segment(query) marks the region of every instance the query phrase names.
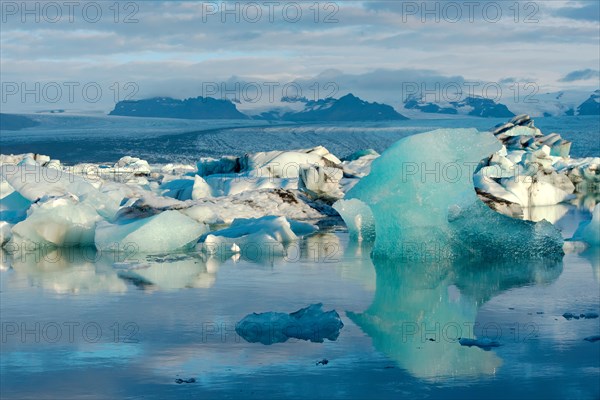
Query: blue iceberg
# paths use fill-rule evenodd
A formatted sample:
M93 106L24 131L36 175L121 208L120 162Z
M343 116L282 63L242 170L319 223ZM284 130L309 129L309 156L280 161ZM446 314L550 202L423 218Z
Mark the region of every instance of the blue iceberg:
M343 324L338 313L334 310L323 312L322 303L318 303L289 314L274 312L257 313L249 314L236 324L236 332L246 341L252 343L259 342L266 345L270 345L274 343L282 343L292 338L321 343L326 339L334 342L338 337Z
M490 209L477 197L473 184L473 174L482 160L501 149L501 144L490 132L479 132L475 129L441 129L404 138L394 144L372 163L370 174L360 180L345 196L345 200L335 204L354 237L365 237L364 233L374 228L375 238L373 257L431 259L432 256L446 259L471 258L491 258L507 256L534 257L553 255L561 258L563 241L559 231L547 221L535 222L518 220L502 215ZM365 227L364 221L372 222L375 227Z

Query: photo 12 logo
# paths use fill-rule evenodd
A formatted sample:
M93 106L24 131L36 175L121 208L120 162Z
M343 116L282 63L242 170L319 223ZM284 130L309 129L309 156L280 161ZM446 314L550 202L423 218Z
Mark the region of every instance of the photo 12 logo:
M55 344L62 343L95 343L102 342L125 343L138 343L140 327L134 322L124 322L100 323L92 321L67 321L63 322L49 321L45 322L29 321L2 321L0 331L1 337L0 343L4 344L17 343L30 344L37 343Z
M58 82L54 81L48 82L27 82L3 81L1 84L1 101L4 105L9 102L19 102L25 104L56 104L97 103L102 100L104 96L110 96L110 99L116 103L122 100L131 100L139 91L139 85L135 82L111 82L107 84L103 84L93 81L82 82L74 81L70 81Z
M274 23L278 22L295 23L303 22L324 23L331 24L339 22L338 13L340 8L337 2L314 2L272 1L254 2L255 1L234 2L230 1L226 2L222 1L220 2L201 2L199 5L203 23L211 22L230 23Z
M504 19L509 20L515 23L538 23L539 4L535 2L506 1L402 1L398 2L401 8L401 17L403 24L412 21L419 21L423 23L452 23L465 22L474 23L479 21L483 21L487 23L497 23Z
M90 1L50 1L46 2L34 1L2 1L0 5L1 19L2 23L16 22L25 24L32 23L42 24L73 23L81 22L94 24L103 21L115 23L138 23L139 3L130 1L123 2L115 1L102 1L98 2Z
M256 103L262 102L267 103L273 103L282 100L290 102L297 101L316 101L323 98L335 97L339 91L339 85L335 82L318 82L318 81L301 84L297 82L284 82L266 81L264 82L202 82L201 89L201 95L205 98L218 98L224 100L230 100L235 102Z

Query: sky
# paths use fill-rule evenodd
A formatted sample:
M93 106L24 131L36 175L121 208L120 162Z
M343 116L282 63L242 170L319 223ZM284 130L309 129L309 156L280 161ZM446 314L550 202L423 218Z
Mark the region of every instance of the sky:
M280 97L305 97L310 100L331 96L338 97L350 92L367 100L399 104L410 95L434 96L434 100L452 100L456 91L495 98L520 97L564 90L579 90L588 94L599 87L600 51L600 2L594 1L351 1L159 2L153 1L41 2L1 1L0 73L2 84L2 111L19 112L57 109L110 111L118 100L163 96L186 98L200 95L238 100L241 109L281 106Z

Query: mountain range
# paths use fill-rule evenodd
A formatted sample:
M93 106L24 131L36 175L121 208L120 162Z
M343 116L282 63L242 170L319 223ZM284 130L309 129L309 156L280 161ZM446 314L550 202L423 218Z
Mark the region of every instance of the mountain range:
M145 117L196 119L254 119L270 121L314 122L321 121L369 121L402 120L413 118L423 118L432 114L494 118L509 118L522 113L547 116L592 115L600 115L600 90L596 90L587 100L581 102L581 94L575 95L563 92L540 95L536 101L507 104L500 103L488 98L472 96L456 101L442 102L432 102L416 97L408 98L397 110L387 104L365 101L350 93L337 99L332 97L316 100L308 100L304 97L292 98L282 98L281 103L293 105L295 107L275 107L254 115L244 113L239 110L234 102L226 99L216 99L208 97L199 97L180 100L167 97L160 97L138 100L119 101L109 115Z

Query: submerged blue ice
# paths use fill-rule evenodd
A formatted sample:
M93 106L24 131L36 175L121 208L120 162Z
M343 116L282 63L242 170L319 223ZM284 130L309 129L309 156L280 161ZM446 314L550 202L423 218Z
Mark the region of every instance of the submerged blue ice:
M489 257L516 256L534 257L551 255L562 256L562 238L559 231L551 224L545 221L536 223L514 219L500 214L490 209L478 199L473 186L473 173L481 160L502 148L500 143L490 132L479 132L475 129L441 129L400 139L372 163L370 174L360 180L346 195L345 199L335 205L351 230L357 228L357 221L362 222L361 232L352 232L354 236L362 237L365 231L375 231L375 241L373 255L377 257L428 259L439 257L451 259L467 257L485 258ZM364 226L365 221L372 221L373 227ZM371 214L362 215L367 206Z
M251 343L259 342L266 345L284 342L291 338L321 343L326 339L334 342L338 337L343 324L338 313L334 310L323 312L321 302L289 314L274 312L257 313L249 314L236 324L236 332L247 341Z

